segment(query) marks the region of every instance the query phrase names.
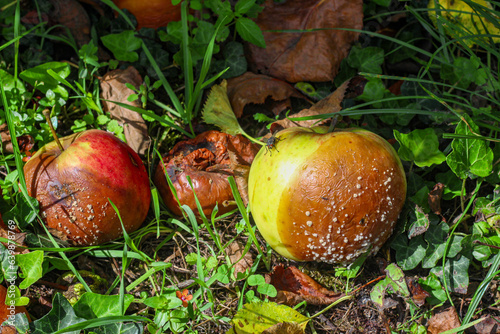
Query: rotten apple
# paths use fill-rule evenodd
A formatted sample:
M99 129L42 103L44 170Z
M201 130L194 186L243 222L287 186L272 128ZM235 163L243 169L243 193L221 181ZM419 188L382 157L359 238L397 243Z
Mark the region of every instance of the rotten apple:
M27 163L24 168L28 193L39 201L41 214L51 233L64 240L68 240L78 245L96 245L119 238L123 233L120 220L110 201L117 207L126 231L130 233L140 227L148 212L151 196L147 171L139 156L125 143L110 133L100 130L88 130L60 139L63 152L55 140L41 148Z
M273 249L285 257L300 261L317 261L347 264L365 253L375 254L392 233L406 196L406 177L398 155L389 143L378 135L363 129L350 129L328 132L326 127L306 128L295 127L280 131L275 136L274 146L262 148L255 158L250 170L248 187L251 212L260 232Z

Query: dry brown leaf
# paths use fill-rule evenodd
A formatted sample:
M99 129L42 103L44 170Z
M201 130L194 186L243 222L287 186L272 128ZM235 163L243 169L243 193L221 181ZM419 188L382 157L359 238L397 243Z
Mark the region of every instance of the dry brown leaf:
M309 276L302 272L294 266L289 267L285 269L282 265L277 265L270 275L270 283L278 290L277 301L290 306L296 305L305 300L308 304L317 305L322 305L331 304L343 296L343 294L331 291L323 287Z
M410 278L406 277L406 282L411 294L411 297L414 302L417 306L422 306L425 304L426 298L430 296L430 294L422 288L420 284L418 283L418 279L414 278Z
M488 315L485 319L474 326L475 333L480 334L496 334L500 333L500 319L496 318L494 318L490 315Z
M262 334L301 334L305 333L304 328L299 324L295 322L282 322L284 323L279 323L272 326L263 331Z
M351 31L341 30L341 28L362 29L363 23L363 9L361 0L291 0L278 2L267 0L263 10L255 21L262 30L266 43L266 48L260 48L252 44L248 44L249 54L249 62L254 67L252 71L264 74L290 82L306 81L311 82L321 82L334 80L341 62L347 55L352 43L358 38L359 33ZM296 32L296 30L320 29L315 31ZM295 32L272 32L277 30L294 30Z
M124 126L124 134L129 146L139 154L144 155L150 143L150 139L148 135L148 129L146 123L140 114L134 111L121 107L114 103L103 100L103 104L104 109L110 112L112 117ZM128 97L135 92L124 85L128 83L137 88L142 84L142 78L135 67L130 66L124 70L117 69L109 72L104 75L101 82L102 96L104 100L115 101L131 105L131 106L140 107L138 100L131 102L127 101Z
M443 193L445 185L441 183L437 183L434 187L429 193L428 198L428 202L431 210L437 215L441 215L441 200Z
M53 7L53 10L51 14L51 18L68 29L79 47L90 42L90 34L91 24L89 16L81 4L75 0L49 0Z
M2 149L5 153L14 153L13 145L11 139L10 133L6 123L5 123L0 126L0 134L1 140L0 144ZM25 154L29 157L33 154L31 151L34 146L34 139L29 135L25 134L17 138L18 145L21 152ZM25 160L25 158L22 159Z
M454 307L449 307L443 311L435 314L429 319L428 324L427 332L430 334L436 334L441 333L448 330L456 328L460 326L460 320L456 311Z
M235 272L234 270L234 275L236 278L238 273L245 273L246 270L252 267L253 263L253 259L251 253L247 252L243 255L245 248L243 244L237 241L233 241L225 250L230 259L231 263L234 264Z
M310 108L304 109L296 114L290 116L291 118L300 117L315 116L329 113L333 113L337 112L341 110L341 102L343 101L344 95L349 84L349 81L346 81L333 92L325 98L321 100L315 104ZM275 122L284 128L288 128L298 126L306 127L310 127L314 125L318 125L324 122L316 119L312 120L298 121L293 121L286 118Z
M271 106L272 112L276 115L285 110L291 107L290 97L306 98L292 86L284 81L264 75L255 74L251 72L247 72L239 77L232 78L227 81L228 96L235 114L238 118L242 116L244 107L248 104L263 104L271 100Z

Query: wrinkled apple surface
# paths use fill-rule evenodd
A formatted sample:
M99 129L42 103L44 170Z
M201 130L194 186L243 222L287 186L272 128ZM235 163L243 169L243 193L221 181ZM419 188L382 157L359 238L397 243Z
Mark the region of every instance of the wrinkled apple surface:
M126 144L112 134L99 130L89 130L60 139L65 151L61 152L56 142L51 142L40 149L27 163L24 168L29 195L39 200L41 213L51 233L65 240L69 240L79 245L96 245L119 238L123 234L119 217L109 201L117 207L127 233L138 229L146 217L150 204L151 194L146 169L138 155Z
M274 148L263 147L257 155L251 167L249 178L249 203L253 217L261 234L278 253L288 258L300 261L320 261L332 263L350 263L365 252L375 253L390 236L405 200L406 192L406 181L404 171L396 152L388 142L374 133L360 129L338 130L328 134L323 126L315 130L296 127L278 132Z

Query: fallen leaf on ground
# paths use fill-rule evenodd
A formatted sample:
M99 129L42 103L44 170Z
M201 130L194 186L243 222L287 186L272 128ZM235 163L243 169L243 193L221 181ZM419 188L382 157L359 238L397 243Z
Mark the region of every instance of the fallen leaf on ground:
M127 82L137 88L142 84L142 78L135 67L130 66L124 70L117 69L109 72L104 75L101 81L102 97L105 101L102 101L104 109L110 112L112 117L124 126L124 134L129 146L140 155L144 155L150 143L148 132L147 124L139 113L120 106L110 101L115 101L131 105L131 106L140 107L138 100L130 102L127 99L130 95L136 93L125 85Z
M363 10L362 1L358 0L351 1L347 0L291 0L278 2L266 0L263 10L255 21L263 32L267 48L261 48L248 43L249 55L249 63L254 65L253 72L257 72L294 83L302 81L313 82L321 82L334 80L341 62L347 55L352 44L358 37L359 33L351 31L341 30L342 28L355 29L362 29L363 23ZM274 32L277 30L294 30L289 32Z
M489 316L479 323L474 325L474 329L476 334L495 334L500 333L500 320L499 318L495 318L490 315Z
M234 272L235 278L237 275L237 273L244 273L247 269L251 268L253 264L253 260L252 256L250 252L246 252L245 256L243 254L245 250L245 246L241 243L237 241L233 241L225 250L230 259L231 263L234 264L235 271Z
M53 10L50 15L53 20L66 27L74 38L79 47L89 43L91 39L90 36L91 24L89 16L81 4L75 0L50 0L49 2L53 5Z
M449 307L443 311L435 314L429 319L428 324L428 329L427 327L428 334L438 334L448 330L456 328L460 326L460 321L457 313L454 307Z
M441 183L437 183L434 187L429 193L428 198L428 202L431 210L437 215L441 215L441 200L443 193L445 185Z
M341 104L343 100L346 90L349 84L349 81L346 81L333 92L325 98L321 100L315 104L310 108L301 110L301 111L289 117L293 118L300 117L316 116L331 113L336 113L342 109ZM310 127L314 125L319 125L325 122L327 120L319 120L317 119L301 121L294 121L286 118L275 122L284 128L287 128L299 126L306 127Z
M276 115L285 110L291 107L290 97L306 98L292 86L284 81L264 75L255 74L251 72L246 72L245 74L228 80L227 85L227 92L234 112L237 117L241 117L245 106L249 104L266 104L270 105L272 112Z
M278 290L277 301L285 304L291 306L295 305L305 300L308 304L317 305L322 305L331 304L343 296L343 294L331 291L323 287L309 276L293 266L284 269L283 265L277 265L270 275L270 283Z
M418 279L412 278L408 278L407 276L406 281L407 285L409 289L411 296L412 299L417 306L422 306L425 304L426 298L430 296L430 294L422 288L420 284L418 283Z

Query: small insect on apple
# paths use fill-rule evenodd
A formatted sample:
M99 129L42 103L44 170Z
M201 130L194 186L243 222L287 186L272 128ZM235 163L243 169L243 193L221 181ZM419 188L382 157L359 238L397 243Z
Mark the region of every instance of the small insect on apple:
M272 156L272 151L273 147L276 151L280 152L279 151L276 147L277 143L282 140L281 138L277 137L274 135L273 135L267 140L266 145L266 155L268 151Z

